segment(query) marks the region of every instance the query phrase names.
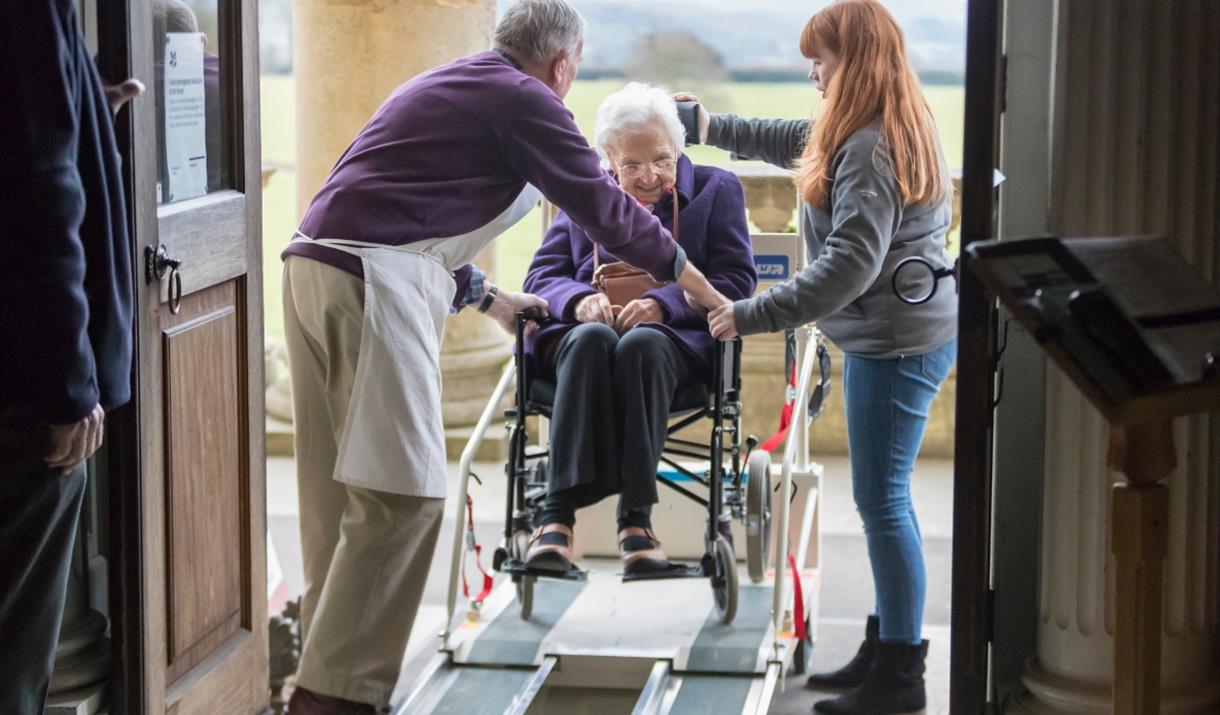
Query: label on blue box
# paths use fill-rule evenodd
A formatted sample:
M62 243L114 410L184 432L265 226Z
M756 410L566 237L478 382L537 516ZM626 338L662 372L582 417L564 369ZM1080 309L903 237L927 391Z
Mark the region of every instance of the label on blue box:
M789 257L785 255L760 255L756 254L754 258L758 279L775 281L786 280L790 275L789 262Z

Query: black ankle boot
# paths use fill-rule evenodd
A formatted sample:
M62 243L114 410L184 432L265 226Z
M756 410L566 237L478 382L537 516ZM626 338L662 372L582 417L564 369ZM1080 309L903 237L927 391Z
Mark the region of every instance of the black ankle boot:
M874 662L863 683L856 689L840 697L815 703L814 712L842 715L864 714L871 715L884 715L894 713L907 713L923 710L926 706L925 682L924 678L928 641L924 640L918 645L877 641Z
M859 686L864 680L874 659L875 647L879 637L879 618L871 614L867 620L865 637L856 654L846 666L831 672L813 674L808 677L806 687L819 690L830 690L852 688Z

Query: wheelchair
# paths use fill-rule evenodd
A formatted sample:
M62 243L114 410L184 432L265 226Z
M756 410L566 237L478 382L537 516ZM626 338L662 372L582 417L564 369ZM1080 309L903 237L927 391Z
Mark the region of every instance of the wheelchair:
M740 367L742 344L740 339L716 344L711 380L678 388L670 406L668 431L660 462L673 472L657 474L658 482L707 508L705 552L696 565L672 564L669 570L653 574L623 575L624 581L703 577L710 581L717 615L724 625L733 622L738 606L738 573L730 521L737 519L744 523L748 572L754 583L763 580L770 557L771 505L771 455L763 450L753 451L758 441L752 436L743 441L741 432ZM587 574L574 565L565 575L527 569L524 559L547 493L547 450L531 446L526 419L536 416L550 418L557 386L531 374L524 348L525 327L536 316L525 312L517 316L514 353L516 385L514 405L507 411L510 427L506 473L508 490L503 538L492 559L493 569L509 575L515 585L521 618L528 619L532 612L534 586L537 578L585 579ZM707 443L680 438L676 433L706 419L710 422ZM708 465L701 469L690 464Z

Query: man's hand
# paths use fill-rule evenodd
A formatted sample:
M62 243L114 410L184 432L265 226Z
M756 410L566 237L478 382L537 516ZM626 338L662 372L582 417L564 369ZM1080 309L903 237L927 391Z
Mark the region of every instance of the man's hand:
M729 341L738 336L735 325L734 308L732 301L711 310L708 316L709 330L714 337L722 341Z
M701 315L706 315L708 311L728 301L726 297L717 290L694 264L688 261L683 271L675 281L682 290L688 304Z
M104 423L104 411L100 404L94 407L90 414L75 423L51 426L50 445L48 453L44 458L49 467L67 470L79 464L96 452L102 443Z
M583 323L596 322L611 326L615 326L615 318L612 305L607 297L601 293L593 293L580 300L575 309L575 316L576 320Z
M689 306L701 315L706 317L710 311L733 302L708 283L707 283L699 293L684 289L684 296Z
M104 85L103 89L114 114L118 113L125 103L143 94L145 90L144 84L136 79L131 78L114 85Z
M509 334L515 334L517 313L528 308L536 308L540 310L544 318L547 314L548 305L545 299L532 294L524 293L516 293L500 290L496 294L491 305L487 309L486 314L492 318Z
M649 298L641 298L629 302L622 310L617 317L613 327L621 335L637 325L649 322L657 323L663 321L664 315L659 303L655 299Z
M697 96L689 92L679 92L673 95L676 102L691 101L699 103L698 109L697 120L699 138L700 144L706 144L709 131L710 121L710 115L699 101Z

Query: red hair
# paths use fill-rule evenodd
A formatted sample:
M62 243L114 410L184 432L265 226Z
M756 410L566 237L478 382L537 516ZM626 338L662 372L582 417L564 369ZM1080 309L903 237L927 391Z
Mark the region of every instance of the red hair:
M949 178L931 111L921 92L919 81L908 63L902 31L888 11L877 0L839 0L813 16L804 27L799 47L806 58L823 57L829 52L839 59L827 89L826 101L811 130L810 138L797 165L796 184L807 203L823 207L828 206L834 155L853 132L879 119L881 137L904 204L935 204L949 196Z

